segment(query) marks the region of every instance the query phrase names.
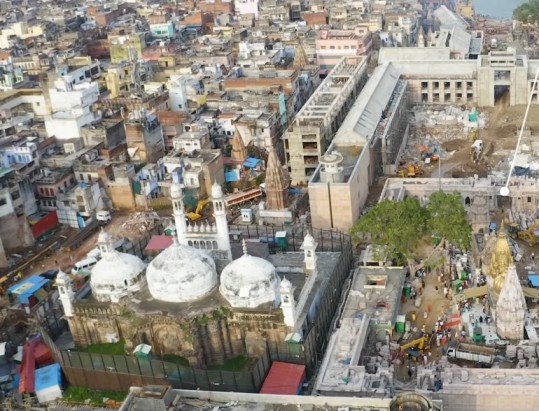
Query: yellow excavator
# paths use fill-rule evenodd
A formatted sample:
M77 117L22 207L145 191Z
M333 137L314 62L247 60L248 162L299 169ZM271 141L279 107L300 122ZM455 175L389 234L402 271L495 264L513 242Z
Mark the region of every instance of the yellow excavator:
M508 230L510 236L514 239L519 239L525 241L529 246L533 246L539 242L539 240L534 232L539 228L539 220L537 220L529 226L527 230L521 230L519 225L514 223L509 225Z
M415 164L410 164L398 171L398 176L401 178L406 178L422 176L424 173L422 169L419 165Z
M415 349L420 352L425 350L429 350L431 347L431 342L433 338L433 334L424 333L422 337L416 339L404 344L402 344L400 348L401 352L404 352L410 349Z
M202 199L204 200L199 200L199 201L196 208L194 212L190 212L186 214L187 218L191 221L195 221L200 219L201 218L202 218L201 212L204 207L209 203L209 199Z

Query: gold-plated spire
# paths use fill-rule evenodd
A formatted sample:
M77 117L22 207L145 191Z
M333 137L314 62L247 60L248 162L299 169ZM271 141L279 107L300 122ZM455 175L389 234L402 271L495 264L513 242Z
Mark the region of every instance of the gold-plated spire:
M506 273L509 267L513 262L513 260L510 246L504 226L503 219L500 228L490 261L488 275L493 278L494 290L496 294L499 294L504 283Z

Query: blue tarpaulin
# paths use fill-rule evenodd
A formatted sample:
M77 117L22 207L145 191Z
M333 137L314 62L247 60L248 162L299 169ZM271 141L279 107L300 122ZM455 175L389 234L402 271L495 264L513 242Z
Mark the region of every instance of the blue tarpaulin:
M539 287L539 274L530 274L529 276L528 274L528 279L533 287Z
M51 281L38 275L34 275L25 279L18 283L12 286L8 289L8 293L16 296L19 304L29 304L29 298Z
M232 170L234 171L225 172L225 181L228 182L234 182L239 180L239 176L237 171L236 170Z
M257 166L261 161L262 160L255 158L249 157L244 161L243 166L250 168L253 168Z
M41 368L35 370L35 390L36 392L55 386L61 386L61 368L59 364L55 363L45 367Z

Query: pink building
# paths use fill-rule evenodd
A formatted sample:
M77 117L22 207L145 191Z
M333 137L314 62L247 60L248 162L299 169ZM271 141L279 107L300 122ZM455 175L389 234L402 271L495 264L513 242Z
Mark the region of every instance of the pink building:
M253 14L255 19L257 20L259 15L259 0L235 0L235 10L237 15L242 15Z
M319 30L316 40L316 45L317 61L320 68L320 73L324 75L328 73L338 62L342 57L349 56L369 55L372 47L372 36L367 26L361 26L353 30Z

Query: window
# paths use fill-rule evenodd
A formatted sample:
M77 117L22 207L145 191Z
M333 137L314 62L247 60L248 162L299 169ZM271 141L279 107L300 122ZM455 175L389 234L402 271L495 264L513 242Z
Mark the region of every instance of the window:
M530 203L532 202L532 198L530 197L531 196L527 197L527 202Z
M0 206L6 205L7 203L6 199L4 198L0 198Z

